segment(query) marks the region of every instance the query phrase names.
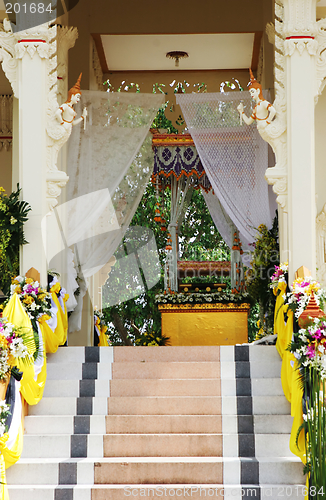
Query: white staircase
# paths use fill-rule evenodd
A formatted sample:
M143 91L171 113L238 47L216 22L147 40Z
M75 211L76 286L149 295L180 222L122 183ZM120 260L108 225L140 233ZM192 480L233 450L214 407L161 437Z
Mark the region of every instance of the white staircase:
M274 346L227 346L223 347L133 347L99 348L67 347L48 357L48 377L43 399L37 406L31 407L25 422L24 450L20 461L6 472L11 500L116 500L131 496L174 496L248 498L289 498L303 500L302 487L304 480L301 461L289 452L289 435L291 428L290 406L283 395L280 379L281 362Z

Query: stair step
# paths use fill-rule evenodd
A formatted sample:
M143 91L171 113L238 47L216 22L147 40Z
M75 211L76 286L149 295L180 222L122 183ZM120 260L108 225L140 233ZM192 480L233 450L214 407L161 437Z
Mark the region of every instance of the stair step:
M177 457L182 456L192 456L196 457L203 456L222 456L223 452L222 434L130 434L111 434L104 436L104 456L109 457L119 457L123 456L128 457L144 457L149 456L156 457L173 456Z
M163 362L159 361L155 362L131 362L114 362L112 365L112 379L190 379L197 379L220 378L220 362L216 361L210 362Z
M87 348L80 346L70 346L68 347L59 347L56 353L47 353L47 364L58 363L58 361L63 364L70 363L85 363L85 353L87 357L87 361L92 361L92 358L95 359L99 356L99 363L113 363L113 347L87 347Z
M53 434L74 434L74 428L76 424L79 429L78 423L73 415L30 415L25 417L24 421L25 429L25 437L28 435L38 435L42 434L46 435ZM89 419L89 433L91 434L106 433L106 415L91 415L84 418ZM85 417L81 416L76 418L82 419Z
M217 415L221 414L221 410L222 398L217 396L188 396L184 397L110 397L109 402L108 415L170 415L174 414L193 415ZM232 415L237 414L237 403L242 409L242 414L251 414L251 399L254 414L290 414L290 405L284 396L255 396L251 398L250 396L241 396L237 398L234 396L225 396L223 399L223 413Z
M257 458L264 457L296 457L290 450L289 445L289 436L286 434L267 434L255 434L255 455Z
M51 450L51 458L65 459L69 459L73 456L82 457L86 455L88 457L98 458L103 457L103 434L78 434L72 436L67 434L49 434L47 435L25 435L23 450L21 457L23 458L30 459L47 458L49 455L49 450Z
M255 433L260 434L266 434L281 433L288 434L288 440L292 429L293 417L290 415L272 415L254 415L254 425Z
M106 432L111 434L115 433L117 434L138 433L142 434L159 433L180 433L184 432L195 433L222 433L222 417L218 415L108 415L106 418Z
M209 497L216 498L227 498L235 500L239 500L245 498L271 498L274 500L284 497L299 500L304 500L303 484L293 485L250 485L242 486L238 485L208 484L165 484L165 485L149 484L135 485L126 486L116 485L95 485L92 489L92 500L122 500L129 496L132 498L157 498L161 497L170 499L174 498L196 498L200 499ZM260 495L257 493L260 489ZM255 490L258 490L256 495Z
M223 483L223 459L220 457L181 457L177 459L173 458L160 457L136 458L132 461L132 457L126 457L117 462L113 462L111 458L103 459L95 464L95 484L104 484L117 483L126 485L136 483L140 484L145 483L170 484L171 483L206 483L209 477L213 483Z
M47 365L47 381L52 380L56 380L60 379L65 381L70 380L93 379L97 379L110 380L112 376L112 364L104 362L100 363L94 363L96 372L95 370L96 376L93 375L93 369L91 376L83 376L83 367L86 367L86 371L91 363L73 362L68 363L62 362L60 358L60 362L52 362Z
M214 346L148 346L128 347L114 347L114 362L126 362L130 361L137 362L152 361L150 362L175 361L179 362L182 361L220 361L220 346Z
M221 397L210 396L212 397L110 397L108 405L108 414L113 415L173 415L177 414L188 415L221 415Z
M104 458L100 461L95 463L95 484L113 484L117 483L126 485L147 483L160 484L183 483L188 484L195 483L202 484L223 482L223 463L228 462L228 469L234 465L235 475L239 468L240 459L236 458L206 457L180 457L176 460L172 457L125 457L123 458ZM304 477L302 473L302 463L297 457L273 458L242 458L241 461L249 463L254 462L259 464L259 474L260 482L268 484L304 484Z
M281 365L281 359L275 346L271 345L249 345L249 358L251 363L261 362L269 364L269 363L276 362Z
M144 379L140 384L138 380L116 379L110 381L110 396L114 397L137 396L221 396L221 387L219 379L190 379L156 380Z
M37 405L29 407L29 415L77 415L77 397L67 397L63 398L55 397L44 397ZM91 414L96 415L107 415L108 398L104 397L98 397L96 398L92 398L92 410ZM82 398L79 398L80 403L83 404Z
M46 381L43 397L80 397L80 380L66 380L50 379ZM91 391L90 394L101 397L108 397L110 393L109 380L88 380L87 382L90 382L90 387ZM84 388L84 393L82 394L87 394ZM84 379L83 382L86 382ZM93 391L94 388L95 394ZM82 388L83 391L83 385Z
M248 498L258 498L254 491L256 488L260 488L260 498L269 498L276 499L284 497L296 500L304 500L304 488L302 484L293 485L289 484L277 485L264 485L266 484L241 486L234 484L235 485L212 484L167 484L162 486L155 484L137 484L125 486L112 484L113 485L83 485L71 486L67 485L59 486L49 485L45 486L35 485L22 486L16 485L14 486L8 485L10 500L50 500L54 500L55 490L61 489L66 490L73 488L72 500L124 500L129 496L133 498L143 497L150 498L162 497L167 498L201 498L205 497L222 498L229 498L235 500L239 500L244 497L245 491Z
M77 485L85 485L94 484L94 459L90 458L71 458L67 459L61 458L22 458L14 465L6 470L6 476L8 485L43 485L58 485L59 479L59 469L65 471L65 464L69 464L68 467L74 467L76 472Z
M25 485L21 486L17 485L14 486L10 485L8 487L10 500L55 500L57 490L61 490L60 498L65 498L73 500L92 500L92 491L93 485L89 485L73 485L75 486L67 485ZM72 489L72 495L70 492Z

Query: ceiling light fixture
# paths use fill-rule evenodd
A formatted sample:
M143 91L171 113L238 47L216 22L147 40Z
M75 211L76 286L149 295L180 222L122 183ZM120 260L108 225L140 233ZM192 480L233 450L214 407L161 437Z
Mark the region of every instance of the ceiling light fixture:
M181 51L171 51L166 54L167 59L168 58L176 60L175 61L175 67L179 67L179 61L180 59L189 57L189 55L187 52Z

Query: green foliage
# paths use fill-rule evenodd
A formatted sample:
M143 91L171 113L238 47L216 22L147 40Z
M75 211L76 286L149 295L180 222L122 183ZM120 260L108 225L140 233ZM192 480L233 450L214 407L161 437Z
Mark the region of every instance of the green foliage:
M182 260L193 260L197 261L208 260L214 260L218 261L230 259L230 250L216 228L210 214L204 198L200 190L194 190L192 196L191 201L188 208L183 222L181 226L179 242L182 258Z
M168 106L169 102L168 100L167 102L162 105L159 109L157 114L152 124L151 128L158 129L164 129L165 133L172 134L177 134L178 130L173 126L172 121L167 118L165 114L165 112Z
M143 346L165 346L170 345L169 337L165 336L160 332L156 333L153 329L148 329L148 330L140 335L135 341L136 345Z
M246 279L246 283L247 289L253 301L257 303L259 307L259 329L263 329L265 334L272 333L275 302L275 298L273 291L270 287L270 279L275 269L274 265L279 265L278 223L277 214L274 219L272 228L269 231L266 226L262 224L258 227L256 240L252 254L251 269L247 270Z
M252 342L257 338L259 330L258 321L259 323L259 306L258 302L254 302L251 307L250 312L248 318L248 342Z
M9 291L11 278L19 274L19 246L28 243L24 236L23 225L28 219L28 214L32 208L27 202L19 200L20 190L17 184L17 190L7 196L4 189L0 187L0 287L6 295Z

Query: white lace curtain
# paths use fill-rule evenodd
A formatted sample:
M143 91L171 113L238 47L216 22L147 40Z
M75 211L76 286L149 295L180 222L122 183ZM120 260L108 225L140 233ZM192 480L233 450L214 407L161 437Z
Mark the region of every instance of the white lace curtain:
M254 241L257 227L263 222L269 229L273 223L270 208L268 185L264 177L265 171L268 166L268 147L266 142L260 137L255 124L248 126L244 124L240 127L240 120L237 106L242 100L247 115L251 115L251 99L248 91L241 92L198 94L176 94L177 102L181 107L186 123L216 196L209 194L204 196L215 224L228 245L232 244L230 237L232 229L230 221L238 228L244 249L248 249L248 244Z
M148 132L160 106L163 104L164 96L153 94L106 93L99 91L83 91L81 102L76 110L79 117L83 107L87 106L88 114L86 131L79 125L74 127L69 141L68 168L69 182L67 186L67 202L57 210L57 220L61 220L64 244L67 252L68 247L73 248L75 269L70 266L68 272L69 294L73 297L73 288L78 287L75 280L77 271L79 279L85 280L102 268L113 255L130 223L149 180L153 167L153 155L151 147L151 137ZM78 299L79 305L70 318L70 331L80 329L81 317L81 301L86 289L85 282L81 287L81 293ZM63 222L64 212L69 216L67 224ZM70 309L76 306L76 302L70 304ZM68 252L69 259L71 264L71 253Z

